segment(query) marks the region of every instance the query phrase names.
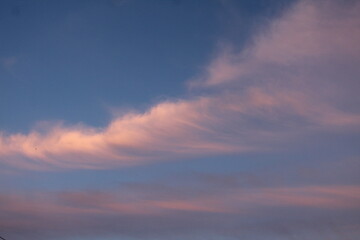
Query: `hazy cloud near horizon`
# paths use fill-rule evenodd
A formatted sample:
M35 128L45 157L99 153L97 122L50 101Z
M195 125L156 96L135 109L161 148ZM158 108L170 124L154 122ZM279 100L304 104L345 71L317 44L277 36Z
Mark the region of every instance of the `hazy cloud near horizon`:
M201 180L192 179L192 186L181 184L181 180L174 178L166 183L162 182L140 183L128 183L116 189L106 190L73 191L51 192L39 192L28 194L0 194L1 205L0 210L5 218L0 219L0 224L9 237L19 239L42 239L68 237L76 235L89 236L116 236L152 239L166 239L173 235L182 236L189 234L188 239L198 239L194 235L221 237L224 233L230 238L256 236L260 239L266 239L269 235L282 239L290 239L294 236L300 236L305 239L333 237L335 239L350 239L359 234L357 219L359 204L360 190L359 186L344 185L291 187L244 187L221 182L221 187L215 182L230 177L225 175L213 175Z

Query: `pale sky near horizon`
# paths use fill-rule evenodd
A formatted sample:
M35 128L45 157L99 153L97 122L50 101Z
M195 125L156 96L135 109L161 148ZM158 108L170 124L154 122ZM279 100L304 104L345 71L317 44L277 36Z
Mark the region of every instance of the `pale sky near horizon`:
M357 240L360 236L360 94L360 2L335 0L210 0L206 1L176 0L77 0L73 1L17 0L0 0L0 235L8 240L54 239L59 240L156 240L201 240L233 240L238 239L261 240Z

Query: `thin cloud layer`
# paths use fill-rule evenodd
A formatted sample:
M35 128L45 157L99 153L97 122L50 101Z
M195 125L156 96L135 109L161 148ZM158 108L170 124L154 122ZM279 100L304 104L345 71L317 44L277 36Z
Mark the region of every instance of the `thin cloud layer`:
M311 1L301 1L281 17L259 32L252 43L240 53L227 49L211 62L204 75L189 85L198 87L202 93L196 98L164 102L157 104L144 113L130 113L112 120L109 125L102 128L95 128L88 126L53 126L41 131L36 129L27 134L1 134L0 139L0 162L5 165L24 169L54 169L107 168L140 164L176 159L183 159L214 154L234 153L275 150L277 146L319 131L343 131L360 129L360 112L350 104L360 102L355 89L359 85L357 80L360 75L356 65L360 63L359 30L360 18L359 14L360 4L354 3L350 6L339 8L338 4L328 1L322 1L318 3ZM215 89L212 94L205 94L209 87Z
M145 184L146 188L154 191L143 191L141 186L109 191L57 192L40 192L29 195L15 194L0 195L0 209L2 213L0 220L0 228L10 236L17 239L45 239L49 237L62 237L80 235L97 236L110 235L136 237L142 239L150 239L154 237L165 240L169 234L180 236L186 231L189 235L196 234L220 236L226 231L230 237L243 236L250 234L261 237L262 234L275 237L289 236L309 230L311 236L318 231L323 231L335 224L342 231L348 227L351 236L351 228L358 226L354 215L359 209L360 188L356 186L314 186L279 188L222 188L221 193L210 185L202 186L211 191L199 191L195 188L185 189L163 185L157 185ZM336 217L332 223L327 221L328 216ZM318 224L309 224L312 218ZM283 219L287 219L289 224L284 224ZM283 229L283 234L278 230ZM320 235L327 236L322 232ZM276 211L276 218L273 211Z

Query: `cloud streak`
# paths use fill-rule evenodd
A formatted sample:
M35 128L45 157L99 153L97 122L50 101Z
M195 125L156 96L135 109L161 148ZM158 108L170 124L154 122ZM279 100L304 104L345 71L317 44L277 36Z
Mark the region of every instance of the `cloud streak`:
M143 238L147 238L155 235L161 239L169 234L181 235L181 231L186 230L189 234L198 233L205 234L212 231L214 235L221 235L225 231L230 230L230 235L234 236L261 228L262 222L258 220L260 215L263 222L269 220L274 224L273 229L267 232L275 236L281 236L276 230L276 225L280 226L284 223L280 216L284 217L288 214L295 213L289 219L292 223L282 228L290 227L289 234L311 229L311 226L302 226L302 222L306 222L313 218L322 219L316 223L317 229L322 224L327 224L326 216L338 216L336 223L340 228L349 226L348 220L341 214L359 211L360 187L355 185L339 186L312 186L280 188L244 188L240 189L224 188L220 195L214 188L210 191L199 192L194 195L189 188L185 189L163 185L154 185L151 192L143 192L140 186L110 191L44 192L32 193L31 195L13 194L0 195L0 210L2 214L0 218L0 228L9 235L18 239L41 239L49 237L49 233L54 237L64 237L68 235L84 234L99 235L104 233ZM277 211L278 220L273 217L273 210ZM206 189L212 189L211 185L207 185ZM124 224L131 227L120 227ZM283 210L288 213L283 216ZM160 230L157 226L163 226ZM146 188L151 187L148 183ZM300 209L304 214L299 213Z

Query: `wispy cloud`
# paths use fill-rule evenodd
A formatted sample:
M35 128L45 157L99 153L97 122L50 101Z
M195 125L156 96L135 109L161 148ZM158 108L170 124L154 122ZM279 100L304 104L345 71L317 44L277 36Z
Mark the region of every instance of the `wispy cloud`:
M315 1L304 0L299 1L279 18L270 23L268 27L259 29L258 33L248 47L238 53L230 46L222 46L217 57L210 63L204 76L191 82L190 86L194 87L199 86L206 87L219 85L231 82L237 82L246 87L245 81L249 81L253 84L262 81L274 83L276 77L284 81L292 81L295 73L305 75L303 71L308 70L310 65L318 67L330 67L333 61L344 63L348 60L359 62L360 48L357 44L360 40L360 31L358 27L360 23L359 11L360 7L359 3L344 4L339 1ZM317 79L318 82L329 81L326 79ZM289 72L294 75L284 75ZM305 78L300 80L307 81Z
M228 48L220 53L209 65L203 76L191 83L192 87L196 87L205 92L210 88L216 89L210 94L202 93L196 98L159 103L143 113L129 113L114 119L104 128L95 128L88 126L67 126L57 125L41 131L35 129L26 134L1 134L0 139L0 163L19 168L31 169L82 168L110 168L116 166L123 166L215 154L273 150L278 143L287 144L301 135L313 134L317 131L340 131L346 129L357 130L360 124L360 113L348 103L360 102L356 89L360 73L357 66L360 62L359 33L358 26L360 22L359 12L360 4L340 8L337 4L326 0L316 3L309 1L301 1L267 28L260 31L251 45L240 53Z

